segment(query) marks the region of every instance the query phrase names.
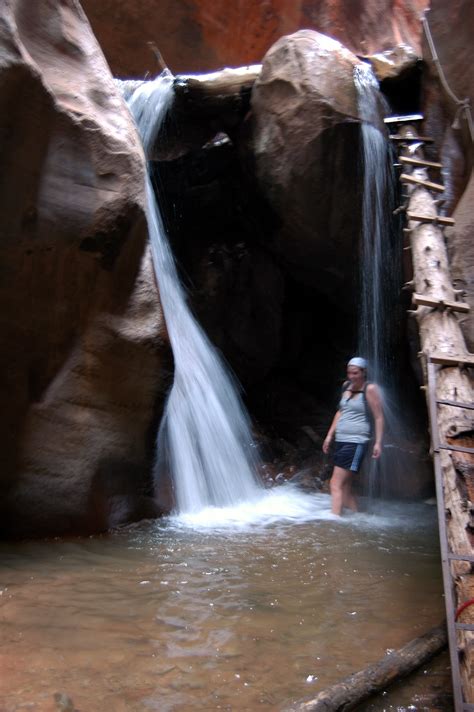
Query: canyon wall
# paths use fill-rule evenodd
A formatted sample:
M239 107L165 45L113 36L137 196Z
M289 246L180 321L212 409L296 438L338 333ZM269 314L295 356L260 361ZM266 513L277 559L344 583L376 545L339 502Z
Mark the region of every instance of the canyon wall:
M3 4L0 31L0 141L2 156L0 211L2 216L0 308L1 318L2 466L0 470L1 507L0 528L8 535L22 536L97 531L155 510L146 496L151 446L147 439L162 378L164 328L146 244L147 234L143 210L144 158L134 127L84 13L76 2L9 0Z

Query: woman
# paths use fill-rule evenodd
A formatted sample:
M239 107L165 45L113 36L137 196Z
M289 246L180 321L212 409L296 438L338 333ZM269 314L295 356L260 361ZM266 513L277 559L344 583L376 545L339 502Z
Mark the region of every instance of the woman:
M332 440L335 435L334 467L330 483L332 502L332 512L337 515L341 515L344 506L353 511L358 511L357 503L352 490L352 475L359 471L371 437L371 425L369 413L373 416L375 431L375 440L372 451L372 458L380 458L384 423L380 392L376 385L366 382L367 361L360 357L354 357L347 364L347 379L339 406L323 444L323 452L328 454Z

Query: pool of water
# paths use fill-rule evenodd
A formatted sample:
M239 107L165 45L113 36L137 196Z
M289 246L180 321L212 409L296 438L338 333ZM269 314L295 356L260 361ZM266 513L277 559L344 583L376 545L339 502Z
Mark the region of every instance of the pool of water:
M79 711L274 710L317 691L376 660L442 621L444 614L435 509L425 504L380 503L374 511L340 519L330 516L328 495L300 493L289 486L266 492L261 501L232 510L211 510L191 516L143 523L104 536L1 545L2 570L0 596L2 630L0 694L1 712L25 710L50 712L54 693L66 693Z

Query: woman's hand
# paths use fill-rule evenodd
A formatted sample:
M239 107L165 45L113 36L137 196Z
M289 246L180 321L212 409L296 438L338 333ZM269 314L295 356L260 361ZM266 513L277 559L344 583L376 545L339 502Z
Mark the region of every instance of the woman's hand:
M340 417L340 411L338 410L335 415L326 437L323 443L322 449L325 454L329 453L330 446L336 430L336 426Z
M382 449L380 444L376 443L375 443L373 448L372 457L373 459L377 459L380 457Z

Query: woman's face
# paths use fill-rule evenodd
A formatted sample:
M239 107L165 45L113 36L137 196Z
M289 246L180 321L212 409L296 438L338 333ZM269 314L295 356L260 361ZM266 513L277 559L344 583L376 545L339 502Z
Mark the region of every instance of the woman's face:
M364 380L364 369L354 366L347 366L347 377L352 383L359 382Z

